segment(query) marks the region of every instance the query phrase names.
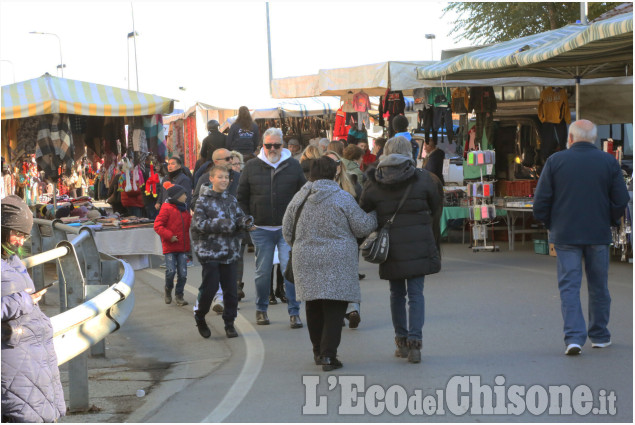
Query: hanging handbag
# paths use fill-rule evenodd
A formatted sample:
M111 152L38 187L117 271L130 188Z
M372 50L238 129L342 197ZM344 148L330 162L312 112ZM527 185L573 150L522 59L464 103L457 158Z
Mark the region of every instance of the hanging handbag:
M406 189L394 214L384 225L381 229L372 232L364 241L360 246L361 253L364 259L365 260L371 263L378 264L385 262L388 256L389 248L389 231L396 215L403 205L410 192L412 186L412 182Z
M283 274L284 278L290 282L290 283L294 283L294 277L292 263L292 256L293 246L295 239L297 224L299 220L302 210L307 199L309 195L307 195L298 208L294 222L293 229L291 237L291 249L289 253L289 257L286 268Z

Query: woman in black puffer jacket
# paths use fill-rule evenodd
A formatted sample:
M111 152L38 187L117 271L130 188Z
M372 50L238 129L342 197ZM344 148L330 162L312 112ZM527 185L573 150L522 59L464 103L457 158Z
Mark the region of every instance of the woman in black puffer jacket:
M390 229L390 246L387 260L379 266L379 276L390 283L390 304L397 348L395 355L399 357L407 357L410 363L420 363L424 314L424 299L423 292L424 276L438 272L441 267L439 244L439 221L442 210L442 200L443 188L437 177L427 171L415 167L410 143L404 137L396 137L387 142L384 153L376 168L370 167L367 172L368 179L361 196L360 205L367 212L376 211L379 227L383 226L395 212L408 186L413 185L404 204L397 214ZM406 313L406 294L408 298L408 310Z

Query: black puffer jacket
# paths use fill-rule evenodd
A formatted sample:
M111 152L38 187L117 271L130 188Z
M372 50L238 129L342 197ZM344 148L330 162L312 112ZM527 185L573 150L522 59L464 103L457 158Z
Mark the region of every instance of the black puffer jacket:
M255 226L281 226L284 214L289 203L296 193L304 184L306 180L300 163L291 156L288 150L283 149L282 163L275 168L265 162L258 157L251 159L246 163L239 180L237 201L245 214L253 216Z
M437 177L425 170L416 169L413 160L407 156L394 154L382 158L377 167L372 167L367 170L368 179L361 194L360 205L366 212L377 211L377 220L380 227L384 225L394 213L408 185L412 182L413 186L408 197L396 217L390 230L390 246L387 260L379 266L380 278L388 280L413 278L438 272L442 268L438 243L439 239L439 221L442 210L442 186Z
M202 145L199 157L207 160L211 160L213 152L217 149L226 147L226 142L227 136L221 133L216 129L211 131L210 131L208 136L203 139Z

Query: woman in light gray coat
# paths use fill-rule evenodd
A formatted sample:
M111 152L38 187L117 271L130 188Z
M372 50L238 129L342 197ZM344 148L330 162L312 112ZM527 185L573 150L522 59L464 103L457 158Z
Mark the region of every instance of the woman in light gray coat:
M292 247L294 275L297 299L306 302L307 324L313 348L315 363L322 366L326 372L343 366L336 357L341 335L342 323L348 302L360 302L361 298L358 275L358 247L356 239L365 237L377 227L375 213L366 214L358 205L351 194L341 189L334 180L338 164L328 156L315 160L311 166L310 179L294 197L288 206L283 219L283 237ZM294 223L297 217L298 223L293 237Z

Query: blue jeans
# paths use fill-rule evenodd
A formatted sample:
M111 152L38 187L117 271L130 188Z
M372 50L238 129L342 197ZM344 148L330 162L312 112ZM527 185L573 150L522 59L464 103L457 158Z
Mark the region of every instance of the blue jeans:
M561 308L564 321L565 346L574 343L582 346L586 342L587 336L593 343L601 343L608 342L611 337L607 327L609 321L611 300L608 287L609 245L568 245L556 244L558 281L561 300ZM589 322L587 330L580 300L580 293L582 277L582 258L584 258L586 276L588 287L588 306Z
M165 254L166 266L165 278L166 278L165 288L171 291L174 286L174 276L178 274L175 292L176 295L183 295L187 276L187 253L183 252L179 252L177 253L171 253Z
M256 267L255 279L256 293L256 307L257 311L267 311L269 303L269 299L274 252L277 245L280 263L283 273L286 269L289 258L290 246L287 244L282 235L282 230L271 231L258 228L249 233L255 247ZM285 279L284 281L286 296L288 300L288 311L290 316L299 315L300 303L296 300L295 285Z
M393 324L396 336L406 337L410 340L422 340L422 330L424 323L425 308L423 291L424 287L424 276L420 276L415 278L405 279L390 280L390 305ZM408 312L406 312L406 295L408 298Z

